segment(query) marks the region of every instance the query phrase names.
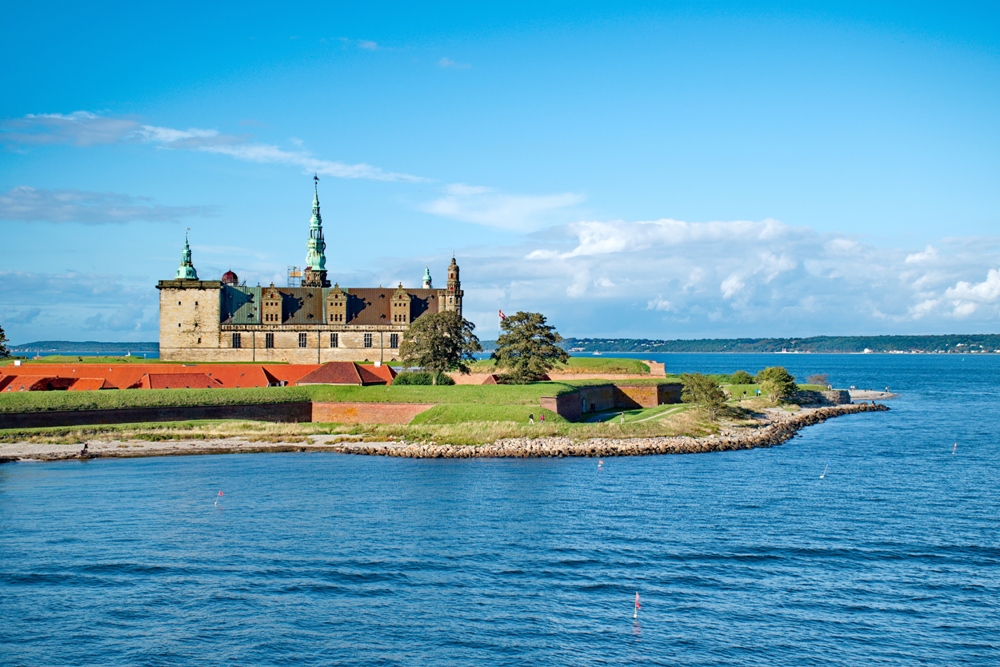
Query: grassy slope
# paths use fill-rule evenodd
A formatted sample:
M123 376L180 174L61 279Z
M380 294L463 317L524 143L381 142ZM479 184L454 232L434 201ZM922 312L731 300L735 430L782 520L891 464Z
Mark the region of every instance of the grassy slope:
M323 386L226 389L113 390L78 392L29 392L0 394L0 413L48 410L78 410L141 407L256 404L307 401L356 402L447 403L472 403L502 405L537 405L541 396L551 396L572 391L568 384L551 382L526 385L391 386Z
M651 371L648 365L637 359L614 358L578 357L571 357L567 364L558 364L552 372L563 373L647 374ZM494 360L486 359L477 362L471 365L471 370L476 373L492 373L497 371Z

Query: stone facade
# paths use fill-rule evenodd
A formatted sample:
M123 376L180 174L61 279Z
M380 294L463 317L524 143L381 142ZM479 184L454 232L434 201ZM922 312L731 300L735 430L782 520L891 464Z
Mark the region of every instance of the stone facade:
M428 271L423 277L423 287L342 288L327 281L318 192L314 198L307 257L306 278L299 287L251 287L239 284L236 274L229 270L220 281L198 280L187 239L176 278L158 282L160 297L160 359L167 361L321 364L330 361L398 361L400 340L413 321L425 314L446 311L462 312L463 295L458 265L453 257L448 269L445 289L433 289Z

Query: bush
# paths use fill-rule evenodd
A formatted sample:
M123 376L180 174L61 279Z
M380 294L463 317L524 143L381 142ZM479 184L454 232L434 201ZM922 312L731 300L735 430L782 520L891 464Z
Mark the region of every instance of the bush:
M399 385L431 385L435 384L433 375L428 372L404 372L398 374L392 384ZM449 376L443 373L438 373L436 385L454 385L455 381Z
M747 385L754 384L754 377L744 370L739 370L730 375L730 383L736 385Z
M769 397L772 402L776 403L781 400L788 398L797 391L797 386L795 383L795 378L785 368L780 367L769 367L759 372L755 378L756 382L761 385L761 391Z

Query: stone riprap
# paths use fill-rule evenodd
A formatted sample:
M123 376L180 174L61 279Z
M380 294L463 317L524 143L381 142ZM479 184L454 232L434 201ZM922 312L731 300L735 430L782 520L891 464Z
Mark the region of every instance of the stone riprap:
M788 441L803 427L820 423L830 418L855 413L885 411L890 408L881 404L866 403L802 409L791 414L779 409L769 409L756 424L728 427L718 434L702 437L593 438L581 441L566 437L547 437L507 439L481 446L464 446L398 442L362 442L360 436L341 435L311 436L300 442L256 442L238 438L149 442L88 441L88 458L111 457L115 458L205 454L314 451L413 458L465 458L600 457L695 453L737 450L776 446ZM65 445L21 442L0 444L0 463L22 459L46 460L77 459L82 445Z

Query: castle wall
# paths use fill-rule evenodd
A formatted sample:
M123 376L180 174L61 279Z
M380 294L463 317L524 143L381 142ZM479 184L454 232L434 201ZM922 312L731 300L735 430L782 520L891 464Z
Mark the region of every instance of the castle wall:
M160 290L160 357L164 360L187 360L189 352L209 351L219 346L221 305L219 284L206 281L162 281L159 286Z

